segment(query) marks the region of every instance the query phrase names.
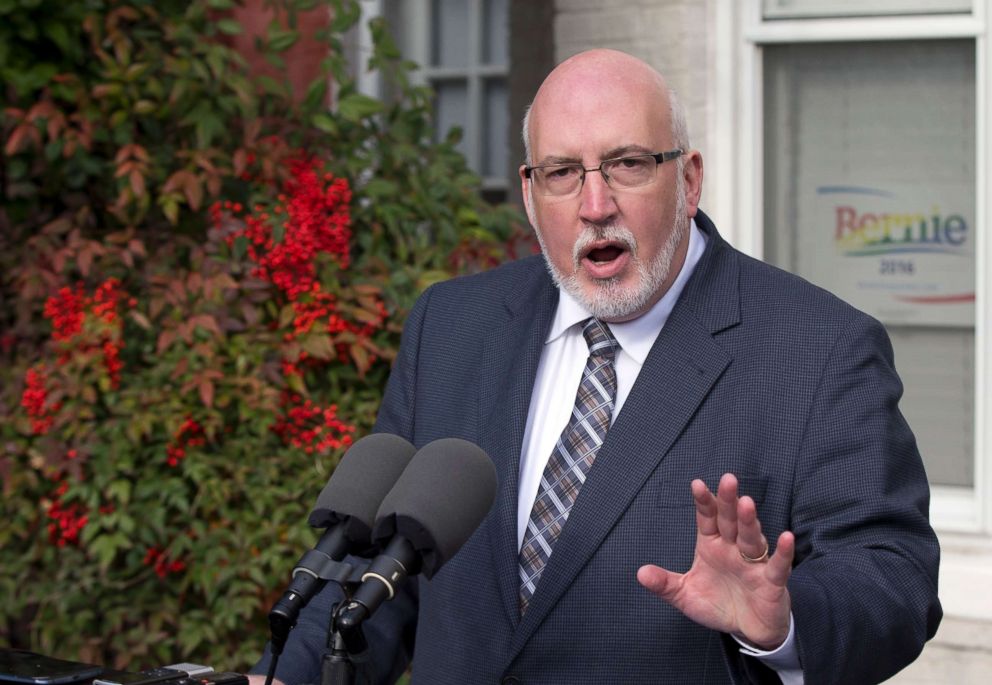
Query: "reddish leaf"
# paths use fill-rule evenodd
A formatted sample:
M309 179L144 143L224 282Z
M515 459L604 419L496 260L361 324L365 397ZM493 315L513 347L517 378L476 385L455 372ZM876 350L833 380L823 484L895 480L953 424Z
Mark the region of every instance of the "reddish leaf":
M24 138L37 139L37 132L29 123L23 123L16 127L8 139L4 148L6 155L12 155L20 151ZM34 140L36 143L41 141Z
M151 323L145 315L137 311L131 310L133 311L128 312L129 317L142 328L146 330L151 330Z
M129 178L130 186L136 197L140 198L145 195L146 191L145 180L143 174L136 168L130 172Z
M223 334L216 319L213 315L204 314L193 318L191 322L200 327L215 334L220 338Z
M232 158L233 169L234 175L239 176L244 173L247 167L247 161L248 157L245 148L238 148L235 152Z
M185 186L188 181L187 179L193 177L192 173L184 168L173 173L162 186L162 193L170 193L178 191Z
M83 276L87 276L92 265L93 255L92 250L88 247L80 251L76 259L76 263L79 270Z
M186 287L188 291L194 293L202 289L203 283L203 279L199 272L193 272L189 274L186 283Z
M186 374L188 370L188 358L183 355L176 364L171 374L171 378L174 380L178 380Z
M137 239L131 239L128 244L128 250L133 254L137 256L145 257L147 254L143 242Z
M352 344L349 349L351 357L355 364L360 376L364 376L370 367L370 360L368 352L364 347L358 344Z
M213 382L207 379L202 379L199 384L199 393L201 400L205 406L212 407L214 398L214 386Z
M164 330L159 335L156 348L159 355L170 347L175 340L176 336L176 331L172 330Z
M380 317L378 311L371 311L356 308L351 311L352 314L355 319L360 322L372 325L377 325L380 321Z
M201 205L203 197L203 188L202 184L198 178L190 173L189 178L184 185L183 190L187 201L191 209L198 210Z

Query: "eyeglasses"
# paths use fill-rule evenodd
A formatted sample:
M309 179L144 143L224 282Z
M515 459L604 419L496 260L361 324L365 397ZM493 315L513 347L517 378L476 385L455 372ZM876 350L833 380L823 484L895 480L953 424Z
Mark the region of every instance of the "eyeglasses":
M660 153L636 155L604 160L597 167L585 168L579 163L551 164L524 167L524 177L532 180L539 193L546 196L563 197L577 194L583 185L587 172L599 171L608 185L615 189L625 189L646 185L655 179L658 165L677 158L684 154L684 150L676 149Z

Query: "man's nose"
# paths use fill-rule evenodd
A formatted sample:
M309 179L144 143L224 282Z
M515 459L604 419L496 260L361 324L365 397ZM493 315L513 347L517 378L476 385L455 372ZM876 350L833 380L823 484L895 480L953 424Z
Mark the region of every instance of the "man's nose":
M613 219L618 211L613 192L602 173L598 170L586 171L584 182L580 192L580 201L579 217L585 221L596 224L605 223Z

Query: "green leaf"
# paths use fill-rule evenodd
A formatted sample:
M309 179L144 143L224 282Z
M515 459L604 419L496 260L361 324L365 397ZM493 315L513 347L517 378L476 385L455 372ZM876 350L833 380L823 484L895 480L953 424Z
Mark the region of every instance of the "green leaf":
M345 120L357 122L364 118L382 112L384 108L382 101L360 93L353 93L339 100L337 104L337 111Z
M338 134L338 128L337 123L331 115L325 112L321 112L314 115L311 120L314 127L329 134L334 135Z
M122 506L126 506L130 500L132 485L130 481L124 480L116 480L107 487L107 496L115 500Z
M120 533L115 533L96 536L88 545L88 551L96 557L100 566L106 568L110 566L119 551L130 547L130 541L126 536Z
M269 31L268 42L268 48L278 53L283 52L292 46L297 40L299 36L298 31L288 30Z
M230 18L219 19L216 24L218 29L223 33L229 35L240 35L242 32L242 25L237 21Z
M44 30L47 37L59 47L62 52L69 52L71 48L71 40L66 26L60 23L50 21L45 23Z
M365 192L371 197L376 198L388 198L397 196L399 191L398 186L395 182L389 180L378 178L373 178L364 188Z
M303 338L302 343L302 347L307 353L316 358L325 360L334 358L335 352L329 336L325 334L311 334Z
M233 242L233 258L238 261L242 260L246 254L249 243L247 236L240 235L235 238Z

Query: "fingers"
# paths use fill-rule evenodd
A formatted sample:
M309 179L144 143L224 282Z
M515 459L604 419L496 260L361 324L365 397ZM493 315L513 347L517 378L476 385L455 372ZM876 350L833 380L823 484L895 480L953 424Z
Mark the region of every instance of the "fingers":
M750 496L738 497L738 481L732 473L726 473L721 478L715 496L701 479L693 480L691 488L696 507L697 526L699 534L706 536L718 536L726 543L737 546L741 558L752 563L763 563L768 559L769 543L763 534L755 503ZM794 554L794 540L790 535L786 550L778 554L774 575L779 578L784 572L787 579Z
M738 505L737 478L732 474L727 473L722 476L718 486L717 498L717 521L718 529L722 538L729 543L736 542L738 535Z
M795 553L795 538L793 533L786 531L779 536L774 554L768 562L766 570L766 578L772 583L781 587L785 586L790 576Z
M637 580L647 589L666 601L672 602L681 586L682 575L670 572L658 566L649 564L639 568L637 574Z
M738 536L738 513L737 480L734 475L729 473L723 475L719 483L716 496L712 494L702 480L697 479L692 482L692 493L696 504L697 524L700 533L707 535L718 535L728 543L734 543Z
M739 499L737 503L738 536L736 540L741 555L749 559L762 559L768 551L768 542L762 533L760 521L757 516L756 505L750 497L746 496Z

